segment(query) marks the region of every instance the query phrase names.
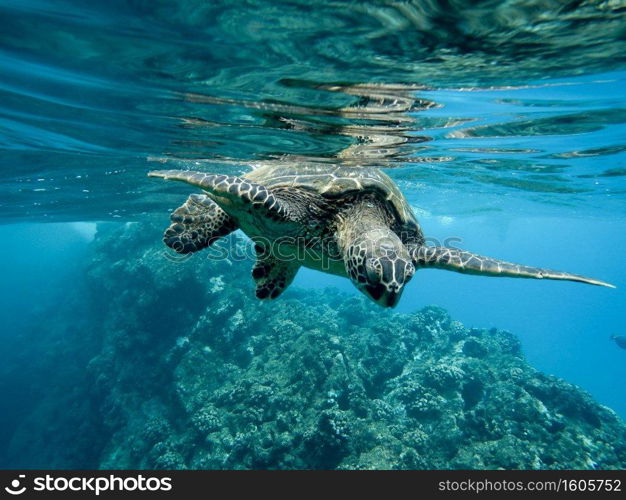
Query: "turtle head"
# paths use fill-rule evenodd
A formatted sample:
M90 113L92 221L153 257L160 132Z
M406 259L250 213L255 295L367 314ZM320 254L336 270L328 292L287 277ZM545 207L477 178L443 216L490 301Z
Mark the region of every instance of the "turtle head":
M362 234L347 248L345 259L346 271L358 289L381 306L386 307L394 307L398 303L404 288L415 272L415 268L406 248L396 234L389 230L376 229Z

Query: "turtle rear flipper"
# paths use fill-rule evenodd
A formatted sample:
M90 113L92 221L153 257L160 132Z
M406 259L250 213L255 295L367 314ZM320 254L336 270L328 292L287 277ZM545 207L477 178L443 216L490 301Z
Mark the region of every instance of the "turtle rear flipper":
M260 299L273 299L278 297L289 285L295 277L300 267L297 261L284 261L264 252L256 250L258 257L253 270L252 275L256 282L256 296Z
M413 246L408 250L416 267L430 267L449 270L467 274L490 276L561 280L573 281L612 288L616 288L614 285L595 279L564 272L512 263L491 258L452 248L421 245L423 246Z
M237 225L234 219L230 216L206 195L191 194L185 203L173 212L170 217L172 223L165 231L163 240L166 245L179 253L184 254L195 252L209 246L222 237L227 235L237 229Z

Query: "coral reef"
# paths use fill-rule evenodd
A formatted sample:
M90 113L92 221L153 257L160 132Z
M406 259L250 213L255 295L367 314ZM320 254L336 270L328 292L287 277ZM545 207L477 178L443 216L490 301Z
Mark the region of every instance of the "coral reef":
M175 262L165 257L158 226L130 224L120 228L99 230L86 271L87 291L74 299L90 315L89 328L74 336L75 349L94 353L90 360L71 371L74 379L79 371L84 379L80 384L56 379L54 386L72 386L74 391L53 394L38 405L36 418L27 419L11 444L14 460L24 466L43 448L48 467L155 468L322 468L326 469L479 468L624 468L626 464L626 428L613 411L600 405L581 389L531 368L524 359L516 336L501 330L468 329L450 318L443 309L430 307L409 316L382 310L360 299L329 290L316 292L291 289L278 301L266 303L255 300L249 262L212 261L201 255ZM51 444L40 424L47 418L57 422L56 439ZM76 412L64 427L60 409L70 407ZM66 344L55 355L62 359L73 354ZM83 429L77 436L74 424L82 414ZM70 452L55 457L54 449L64 448Z

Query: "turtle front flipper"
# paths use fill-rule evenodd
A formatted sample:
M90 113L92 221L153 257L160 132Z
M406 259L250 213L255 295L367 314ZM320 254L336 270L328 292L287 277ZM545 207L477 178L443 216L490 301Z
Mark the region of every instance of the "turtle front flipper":
M253 269L252 275L256 282L256 296L260 299L273 299L278 297L291 283L295 277L300 267L297 261L289 261L281 260L268 253L261 251L257 247L257 261Z
M614 285L598 280L568 273L507 262L452 248L421 245L423 246L410 246L409 251L416 268L429 267L449 270L462 273L489 276L541 279L563 280L580 282L589 284L615 288Z
M218 201L228 210L226 205L240 208L246 205L264 212L269 218L278 220L287 218L289 210L284 201L280 200L268 189L264 186L239 177L193 171L175 170L150 171L147 176L154 177L159 177L164 179L181 181L201 188Z
M206 195L191 194L185 203L173 212L170 217L172 223L165 231L163 240L166 245L182 255L198 251L211 245L220 238L227 235L237 229L237 225L234 219L230 216Z

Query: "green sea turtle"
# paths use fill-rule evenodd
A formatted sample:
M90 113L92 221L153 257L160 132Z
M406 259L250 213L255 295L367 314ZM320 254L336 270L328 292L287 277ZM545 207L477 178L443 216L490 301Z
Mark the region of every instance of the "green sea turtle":
M395 183L379 169L371 167L354 167L307 164L298 165L268 164L239 177L180 170L150 171L149 176L182 181L202 189L205 194L193 194L171 216L172 223L164 233L164 243L176 251L185 254L207 247L220 238L239 228L255 242L257 260L252 274L256 282L256 295L261 299L275 299L289 286L301 266L350 278L357 288L381 306L392 307L397 304L405 286L419 268L431 267L477 275L567 280L611 287L608 283L568 273L510 263L452 248L427 245L413 211Z

